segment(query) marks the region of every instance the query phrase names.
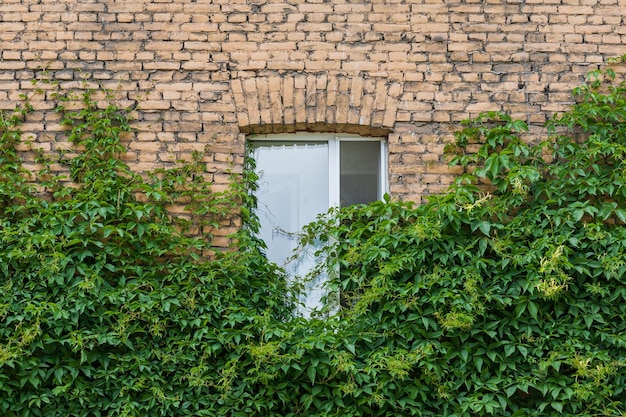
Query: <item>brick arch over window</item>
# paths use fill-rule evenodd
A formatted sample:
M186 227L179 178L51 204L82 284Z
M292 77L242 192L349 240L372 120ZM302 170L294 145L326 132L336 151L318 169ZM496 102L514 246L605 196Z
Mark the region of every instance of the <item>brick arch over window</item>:
M382 78L367 78L359 76L316 74L287 74L271 76L235 79L231 81L238 122L242 133L266 134L271 133L286 133L298 131L332 131L365 135L379 136L388 134L395 125L399 100L403 92L402 84Z

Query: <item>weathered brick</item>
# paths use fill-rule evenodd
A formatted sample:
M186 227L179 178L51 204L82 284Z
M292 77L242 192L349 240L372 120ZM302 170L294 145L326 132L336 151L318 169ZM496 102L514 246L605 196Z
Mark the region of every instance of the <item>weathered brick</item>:
M619 9L623 0L492 0L478 1L398 0L379 2L305 2L298 0L272 3L247 1L189 2L182 0L104 3L69 0L65 2L0 1L0 107L7 108L25 91L32 93L36 87L29 82L46 68L47 76L63 81L63 87L81 88L81 77L99 81L113 92L121 105L135 105L138 131L131 145L135 147L124 158L136 171L190 157L190 151L208 146L217 184L227 185L227 164L242 162L246 132L256 129L273 132L331 128L341 131L344 124L353 125L352 133L366 133L375 126L390 129L390 190L400 197L418 200L447 186L455 174L442 168L442 143L450 139L450 125L479 111L505 109L538 125L545 121L546 114L564 110L571 102L570 90L609 56L626 54L626 30ZM49 100L43 98L33 101L39 112L31 116L39 120L27 129L50 151L54 135L63 130ZM166 152L164 144L189 143ZM135 148L144 141L151 146ZM425 143L438 145L425 149ZM49 133L36 134L38 128Z

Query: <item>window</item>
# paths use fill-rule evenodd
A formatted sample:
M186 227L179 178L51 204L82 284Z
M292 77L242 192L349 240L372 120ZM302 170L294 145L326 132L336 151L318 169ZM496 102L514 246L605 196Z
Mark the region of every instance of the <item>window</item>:
M379 138L369 138L347 135L338 136L325 134L299 133L255 136L250 140L259 176L258 203L257 212L261 223L260 236L267 244L267 255L270 260L284 267L291 278L304 277L311 269L316 261L310 253L298 254L297 259L287 262L297 245L297 235L304 225L314 220L317 215L326 212L330 207L366 203L382 198L387 188L386 149L385 142ZM302 315L308 316L313 309L320 306L323 290L324 276L305 284Z

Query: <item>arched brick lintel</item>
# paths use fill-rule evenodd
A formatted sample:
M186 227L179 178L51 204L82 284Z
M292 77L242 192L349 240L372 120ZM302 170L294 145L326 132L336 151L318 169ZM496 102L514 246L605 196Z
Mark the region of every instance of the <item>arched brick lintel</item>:
M302 132L339 133L356 134L362 136L386 137L393 131L388 128L376 127L367 125L347 124L311 123L295 123L290 125L282 124L269 124L241 126L240 129L243 134L266 134L289 133Z
M236 107L238 124L242 133L283 133L299 131L330 131L375 136L385 135L393 130L396 120L399 99L403 93L402 84L382 78L369 78L358 76L315 74L286 74L272 76L232 79L231 86Z

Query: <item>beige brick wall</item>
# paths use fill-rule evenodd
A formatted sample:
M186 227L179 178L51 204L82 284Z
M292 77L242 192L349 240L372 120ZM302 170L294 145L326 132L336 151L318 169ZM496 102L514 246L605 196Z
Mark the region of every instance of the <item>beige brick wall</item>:
M416 200L447 187L456 172L444 166L442 150L461 120L485 110L506 110L539 128L551 114L566 109L571 101L570 90L582 81L585 73L603 63L607 57L626 54L626 0L363 0L359 2L333 0L1 0L0 5L0 108L11 109L21 93L33 93L31 80L45 76L60 80L63 87L76 88L83 79L96 81L113 90L122 105L136 105L137 133L131 140L126 160L139 171L187 158L195 150L208 150L206 161L218 184L226 184L229 166L240 169L247 134L307 130L348 132L389 137L390 192L397 198ZM24 129L41 147L52 152L65 145L56 141L60 128L49 102L35 96L36 113Z

